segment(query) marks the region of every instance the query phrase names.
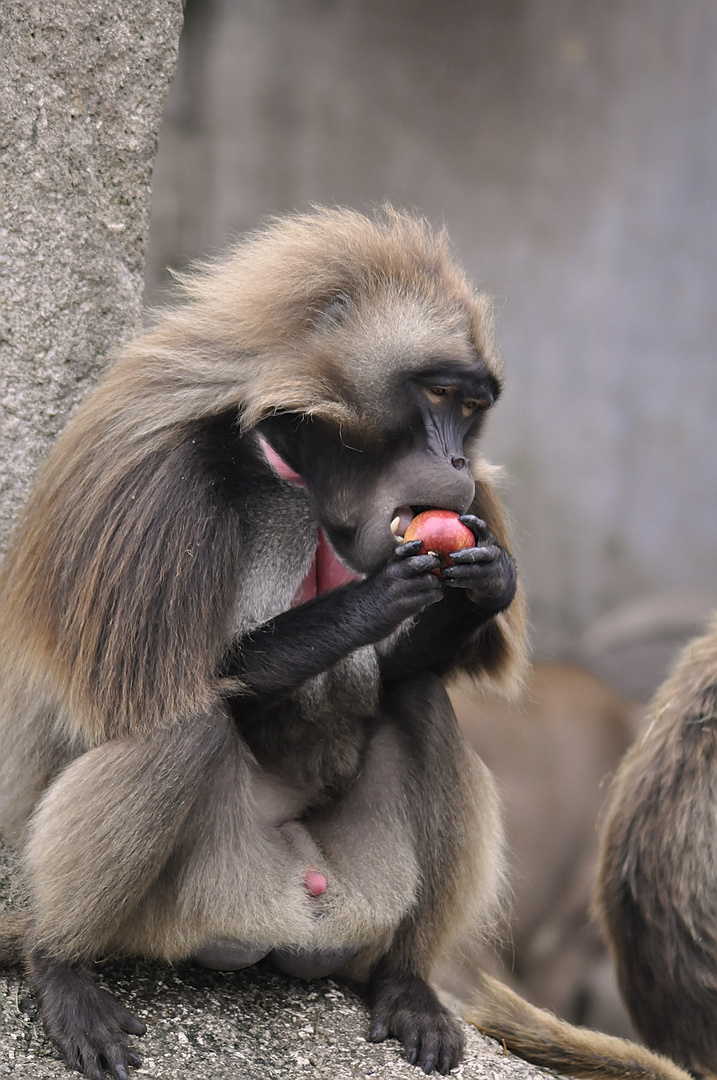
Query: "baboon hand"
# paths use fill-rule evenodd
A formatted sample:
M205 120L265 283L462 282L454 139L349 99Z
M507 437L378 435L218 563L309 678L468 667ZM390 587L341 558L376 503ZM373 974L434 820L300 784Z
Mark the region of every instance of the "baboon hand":
M423 543L419 540L398 546L386 564L374 574L358 585L368 606L363 610L368 614L376 635L372 640L379 640L394 631L402 621L420 613L427 607L441 600L444 594L444 587L439 577L431 572L440 567L440 559L434 555L419 555Z
M475 604L488 616L496 614L509 606L515 595L517 578L514 559L498 542L481 519L473 515L468 514L460 517L460 521L471 529L476 539L476 546L451 554L451 565L441 570L441 578L448 587L466 589Z

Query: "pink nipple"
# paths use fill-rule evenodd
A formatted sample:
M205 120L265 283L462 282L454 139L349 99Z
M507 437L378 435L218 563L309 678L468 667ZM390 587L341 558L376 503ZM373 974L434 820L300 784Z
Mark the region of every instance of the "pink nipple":
M306 888L310 895L316 897L321 895L326 891L327 885L326 879L320 872L313 870L309 870L304 875L304 883Z

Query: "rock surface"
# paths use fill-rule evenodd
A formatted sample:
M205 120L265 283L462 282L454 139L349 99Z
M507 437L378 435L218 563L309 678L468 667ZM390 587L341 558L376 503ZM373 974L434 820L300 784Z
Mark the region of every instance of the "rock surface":
M350 990L327 979L305 985L257 968L234 974L220 974L186 966L175 968L142 963L109 966L101 978L102 984L120 996L147 1024L148 1034L134 1041L143 1059L143 1067L132 1075L163 1080L211 1080L235 1076L244 1080L353 1080L357 1078L390 1078L394 1080L416 1080L425 1075L404 1060L399 1045L393 1039L377 1045L366 1042L368 1015L362 1002ZM0 1075L40 1080L69 1076L38 1024L35 1004L22 979L6 974L0 977ZM468 1047L465 1060L452 1075L463 1078L512 1077L526 1079L539 1076L541 1071L505 1054L501 1046L466 1026Z
M182 20L182 0L62 0L5 0L0 11L1 64L0 69L0 543L1 552L12 521L25 499L36 468L75 407L108 362L113 348L139 326L150 206L150 180L166 93L175 68Z

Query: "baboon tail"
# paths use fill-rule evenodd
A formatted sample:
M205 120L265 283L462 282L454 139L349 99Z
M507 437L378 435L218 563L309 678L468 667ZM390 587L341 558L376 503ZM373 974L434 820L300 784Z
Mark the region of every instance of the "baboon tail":
M587 1080L695 1080L669 1059L633 1042L567 1023L547 1011L531 1005L498 980L480 972L480 985L474 1002L465 1012L465 1019L485 1034L501 1042L508 1050L532 1063L558 1073Z
M0 911L0 968L5 968L13 966L21 962L23 954L23 942L28 919L27 913L23 911L5 911Z

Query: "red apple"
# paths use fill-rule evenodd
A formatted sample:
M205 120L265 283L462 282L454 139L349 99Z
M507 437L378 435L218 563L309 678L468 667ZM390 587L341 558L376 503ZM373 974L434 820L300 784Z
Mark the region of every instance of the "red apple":
M405 531L404 542L408 542L421 539L423 543L421 554L434 553L441 556L442 566L450 565L449 555L460 550L476 546L476 540L471 530L459 520L459 515L452 511L436 509L423 512L414 517Z

